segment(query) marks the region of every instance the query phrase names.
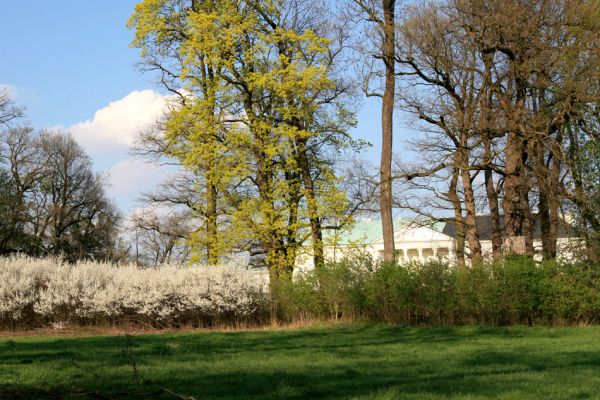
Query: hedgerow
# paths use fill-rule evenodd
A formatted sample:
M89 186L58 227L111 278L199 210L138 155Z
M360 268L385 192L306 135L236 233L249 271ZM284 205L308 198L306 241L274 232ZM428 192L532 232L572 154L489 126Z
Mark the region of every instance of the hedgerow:
M133 265L121 266L91 262L83 262L72 265L55 259L37 259L26 257L0 258L0 324L4 327L29 326L43 326L53 324L114 324L129 322L159 326L231 324L248 322L253 323L261 318L268 292L265 280L255 272L230 266L193 268L167 266L151 269L141 269Z
M438 262L398 265L365 261L358 263L352 259L332 264L298 275L295 281L277 287L278 312L281 319L289 321L296 319L335 319L362 320L410 325L455 324L484 324L491 325L536 324L555 325L600 323L600 265L564 263L553 261L537 262L527 257L509 257L500 261L461 268Z
M539 263L527 258L512 257L496 262L461 268L440 263L397 265L375 262L362 258L348 259L295 275L293 279L268 283L266 273L231 266L190 268L169 266L151 269L87 262L71 265L58 259L0 258L0 328L51 326L68 324L97 325L133 323L159 327L237 325L262 325L277 320L284 323L291 322L338 320L382 322L409 325L464 324L508 325L515 324L535 324L556 325L600 323L600 266L550 261Z

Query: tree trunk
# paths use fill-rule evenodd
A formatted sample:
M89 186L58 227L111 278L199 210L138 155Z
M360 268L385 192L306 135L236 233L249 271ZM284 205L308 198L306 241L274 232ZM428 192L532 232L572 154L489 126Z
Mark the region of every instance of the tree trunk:
M551 258L556 258L557 252L558 229L561 222L559 216L559 198L558 189L560 182L560 172L561 168L559 159L555 158L550 166L550 171L549 175L550 181L550 187L548 203L550 222L550 227L549 234L550 238L548 251Z
M504 184L504 197L503 201L504 217L504 225L506 236L504 252L522 254L533 255L533 224L529 204L529 176L524 166L528 156L527 151L524 149L527 144L518 133L509 133L508 138L508 143L506 149L506 176ZM511 248L511 243L520 243L521 239L517 240L515 239L521 236L524 241L524 250Z
M502 232L500 222L500 216L498 200L498 196L495 187L493 177L493 173L491 169L487 169L484 171L485 177L485 182L487 198L490 212L491 235L492 245L492 251L493 259L498 261L502 256Z
M522 227L522 236L524 237L525 245L525 254L532 257L534 254L533 240L534 230L534 219L531 212L529 202L529 191L530 185L528 172L523 168L521 171L520 200L520 209L523 214Z
M391 169L392 161L393 131L393 118L395 94L395 0L382 0L384 17L383 30L384 39L383 48L383 60L385 64L385 89L382 100L382 148L380 170L380 208L382 224L384 247L384 261L389 262L395 262L395 250L392 205L392 173Z
M486 89L486 95L482 96L482 100L480 118L480 124L481 128L487 130L485 139L483 143L485 164L489 165L493 163L494 156L491 147L494 137L491 132L493 124L493 100L494 96L491 87L493 87L492 77L493 54L485 53L481 55L485 65L484 74L484 82ZM490 217L492 249L492 254L493 260L499 260L502 256L502 243L503 239L502 228L500 222L500 214L498 196L493 177L493 172L491 168L484 169L484 178L488 205L490 213Z
M322 228L315 191L306 148L306 144L304 140L298 140L298 160L304 188L304 194L306 199L311 229L311 233L313 252L313 259L315 267L323 265L325 260L324 259Z
M216 155L212 151L205 161L206 197L206 247L207 261L208 265L214 265L218 264L220 252L218 240L217 220L218 212L217 206L218 196L218 191L215 180L215 161ZM214 149L216 133L214 127L219 125L216 101L215 87L212 83L214 79L214 70L207 63L202 70L207 72L204 81L203 90L207 103L207 112L211 117L215 119L214 125L205 131L205 139L207 148Z
M274 172L275 168L273 160L266 150L270 132L266 131L261 120L254 114L252 93L248 92L244 101L244 109L250 121L250 130L253 136L253 154L256 165L256 170L254 179L258 193L259 201L259 206L256 211L259 215L259 220L249 222L258 225L258 240L265 255L265 263L270 272L270 276L273 284L273 279L291 279L295 261L296 250L295 235L297 228L296 224L299 199L297 194L298 188L290 186L288 200L293 199L295 207L289 202L285 205L288 209L288 219L287 224L282 224L281 215L276 207L273 190L274 182ZM289 184L292 177L288 175L290 171L286 171L286 179ZM293 241L286 244L286 236Z
M522 142L516 133L509 133L508 138L508 143L506 149L506 176L504 184L504 196L502 204L504 213L504 227L507 237L522 236L523 213L521 209L521 192L520 188L521 182L522 156Z
M551 200L552 194L551 184L552 179L550 171L545 161L544 147L542 143L538 143L536 147L535 170L539 192L538 201L538 217L540 225L540 229L542 246L542 254L544 259L553 259L556 255L556 226L554 226L557 221L551 216L550 204L555 202Z
M542 255L544 259L549 259L553 258L550 252L551 243L550 230L551 223L550 218L548 202L548 198L546 189L538 178L539 191L538 206L538 219L540 224L540 228L542 247Z
M455 241L455 253L457 260L457 264L460 268L465 266L465 230L462 215L462 208L460 199L457 193L457 188L459 173L458 169L454 168L449 187L448 196L453 206L454 212L454 219L456 236Z
M219 254L217 232L217 189L215 185L209 182L206 187L207 195L206 222L206 235L207 233L206 243L207 261L209 265L214 265L218 264L218 256Z
M502 257L502 243L503 239L502 230L500 223L500 216L498 196L495 185L493 176L493 172L491 168L486 168L484 171L484 178L487 200L490 213L490 217L492 249L492 256L495 261ZM484 142L484 155L485 163L491 164L493 156L491 149L491 142L492 138L487 138ZM486 105L489 114L491 100ZM486 126L489 126L489 121L486 120Z
M482 254L478 231L476 224L476 212L475 199L472 185L470 172L468 168L468 157L465 147L466 143L463 143L463 147L457 151L457 161L460 169L460 173L464 192L464 199L466 214L464 222L466 232L466 236L470 252L469 255L472 264L480 263L483 259Z

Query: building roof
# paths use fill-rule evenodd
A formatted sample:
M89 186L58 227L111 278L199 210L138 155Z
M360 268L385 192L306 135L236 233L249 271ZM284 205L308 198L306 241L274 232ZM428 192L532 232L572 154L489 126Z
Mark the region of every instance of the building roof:
M383 237L382 224L380 219L365 219L363 220L357 221L352 225L350 229L345 229L337 231L330 230L325 232L324 237L324 241L333 241L335 238L338 245L361 244L370 244ZM426 226L438 232L442 233L446 223L442 222L433 222L435 223L421 225ZM415 223L415 222L402 219L397 219L393 222L395 231L400 227Z
M381 220L377 219L365 219L356 222L348 229L336 230L338 231L330 230L324 232L324 238L326 245L334 241L339 245L364 244L370 244L382 238L383 234ZM448 236L454 240L456 237L456 227L454 221L442 222L416 222L403 219L398 219L394 220L394 231L404 226L410 225L427 227L433 230ZM480 215L475 218L480 240L491 240L492 232L490 215ZM557 233L558 238L576 237L575 232L572 226L562 220ZM534 239L541 239L541 234L540 217L536 215L534 221ZM503 230L503 216L501 214L500 223Z
M492 232L491 215L478 215L476 218L476 224L480 240L491 240L492 236ZM572 226L563 220L562 219L558 227L557 236L559 238L575 237L576 235ZM456 239L456 225L454 221L448 221L443 228L442 233ZM541 222L538 214L534 215L534 222L533 239L541 239ZM500 215L500 225L502 232L504 227L504 220L503 215Z
M340 230L330 230L325 232L324 237L324 241L335 241L338 245L355 244L366 244L374 241L382 236L382 228L381 221L376 219L363 219L365 220L356 221L349 229L347 228Z

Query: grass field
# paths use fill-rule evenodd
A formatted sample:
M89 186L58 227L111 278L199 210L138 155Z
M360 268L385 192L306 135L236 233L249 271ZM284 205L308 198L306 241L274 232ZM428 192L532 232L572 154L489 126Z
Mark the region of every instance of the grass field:
M183 333L130 336L123 336L65 337L0 337L0 399L17 398L98 398L177 398L167 393L155 394L162 387L200 399L308 399L313 398L346 399L600 399L600 327L564 328L515 327L511 328L405 328L382 326L340 326L304 329L239 332ZM136 383L132 360L136 363L140 387Z

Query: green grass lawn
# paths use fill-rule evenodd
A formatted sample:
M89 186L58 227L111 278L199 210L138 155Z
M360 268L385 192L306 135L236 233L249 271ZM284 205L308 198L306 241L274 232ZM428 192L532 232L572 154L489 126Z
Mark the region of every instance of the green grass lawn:
M26 337L0 338L0 398L74 398L145 398L131 393L153 392L161 387L199 399L308 399L313 398L346 399L600 399L600 327L566 328L468 328L406 328L383 326L341 326L335 327L244 332L182 333L131 336L130 351L139 371L141 387L136 386L132 367L122 353L126 340L124 336L68 337ZM164 393L151 398L176 398Z

